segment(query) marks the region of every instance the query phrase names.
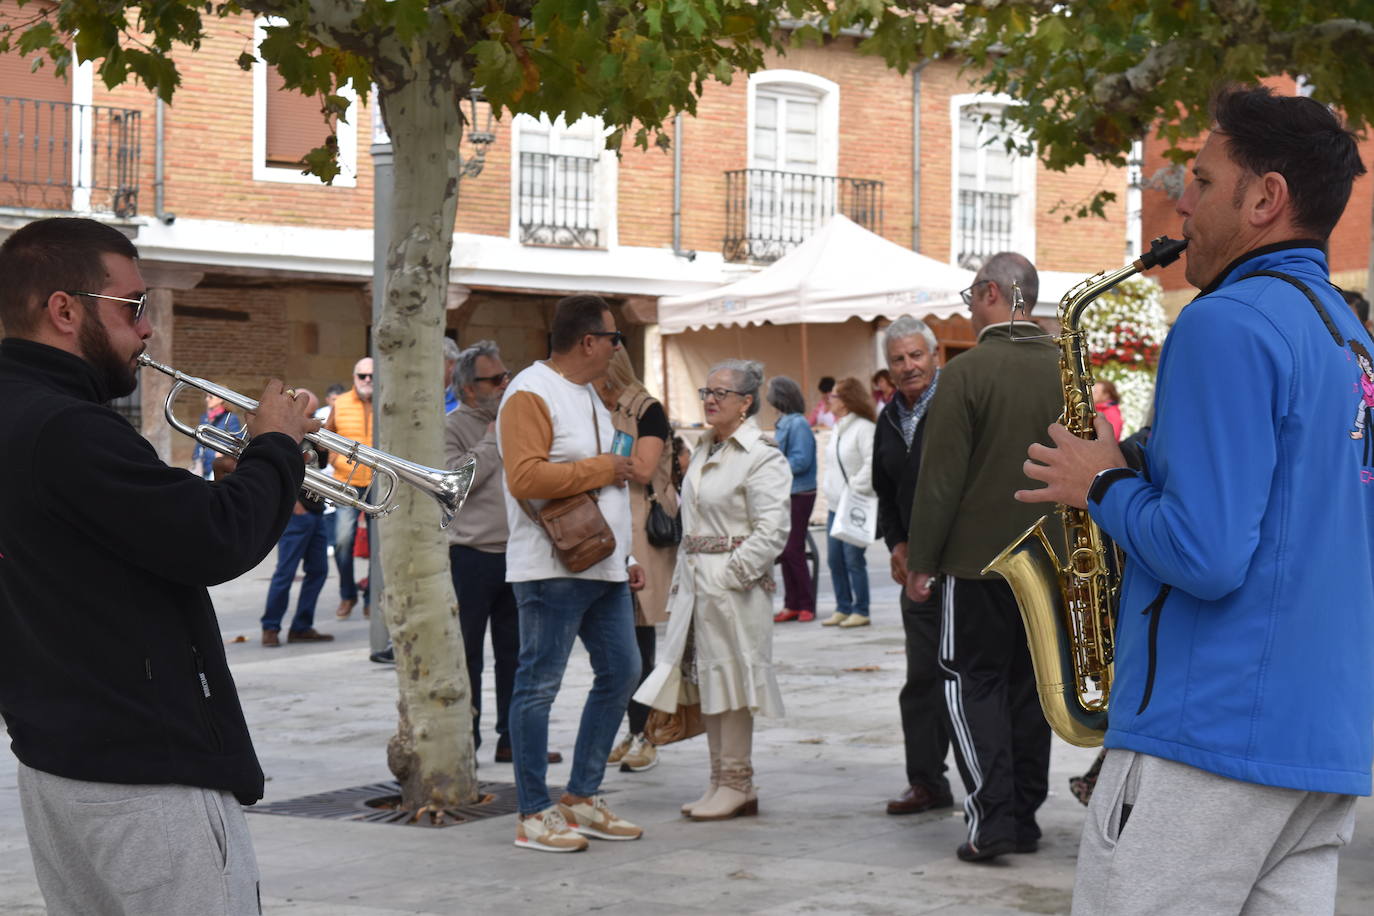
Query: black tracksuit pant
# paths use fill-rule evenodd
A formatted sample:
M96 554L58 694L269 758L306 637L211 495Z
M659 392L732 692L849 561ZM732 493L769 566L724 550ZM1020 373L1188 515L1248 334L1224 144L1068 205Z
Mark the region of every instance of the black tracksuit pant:
M961 752L957 757L966 790L965 812L970 841L980 849L1007 840L1021 844L1040 839L1035 813L1047 796L1050 732L1039 704L1029 651L1019 611L1010 588L1003 580L972 580L945 576L941 585L942 609L940 663L946 674L945 696L950 716L951 737Z
M948 720L944 697L944 675L939 666L938 652L941 622L939 592L934 593L927 601L918 604L907 598L903 590L900 607L905 636L906 660L906 681L899 695L899 703L905 747L906 776L909 786L926 786L937 796L948 796L950 791L945 762L949 748Z

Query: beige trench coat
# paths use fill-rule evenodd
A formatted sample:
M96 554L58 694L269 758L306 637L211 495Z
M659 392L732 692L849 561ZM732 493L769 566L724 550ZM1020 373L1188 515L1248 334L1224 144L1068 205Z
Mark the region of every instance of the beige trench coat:
M759 582L773 577L773 567L789 536L791 473L786 459L771 440L764 437L753 418L745 421L715 455L709 455L710 436L704 436L694 451L681 496L685 542L691 536L744 540L728 553L691 553L680 551L668 605L670 621L657 666L635 694L636 701L672 713L681 700L692 701L681 667L690 628L693 632L695 667L702 713L715 714L746 708L759 715L782 716L783 705L772 663L773 596Z

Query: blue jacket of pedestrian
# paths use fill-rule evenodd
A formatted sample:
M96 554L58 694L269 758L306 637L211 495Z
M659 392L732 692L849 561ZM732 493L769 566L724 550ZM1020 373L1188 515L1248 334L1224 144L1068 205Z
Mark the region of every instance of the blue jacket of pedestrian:
M816 439L806 418L802 413L789 413L781 416L776 423L775 434L777 445L787 459L793 475L791 493L802 493L817 490Z
M1374 693L1369 682L1374 649L1374 456L1362 381L1374 381L1373 341L1330 282L1325 254L1315 241L1260 248L1235 262L1182 312L1163 348L1158 372L1155 417L1143 472L1104 471L1089 497L1090 514L1127 554L1118 620L1115 673L1105 744L1175 761L1237 780L1307 791L1369 795L1374 754ZM1247 275L1266 270L1290 274L1312 290L1326 316L1301 291L1281 278Z

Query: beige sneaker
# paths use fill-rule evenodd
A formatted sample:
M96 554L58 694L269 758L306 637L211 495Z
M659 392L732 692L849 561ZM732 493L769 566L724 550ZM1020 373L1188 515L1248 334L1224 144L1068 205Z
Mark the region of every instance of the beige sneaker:
M627 734L624 739L613 747L607 759L607 766L612 766L620 763L629 751L634 739L633 735Z
M866 626L870 625L870 616L856 613L850 615L844 620L838 624L839 627L846 628L850 628Z
M641 734L634 736L629 750L622 759L620 768L621 772L643 772L656 766L658 760L656 747Z
M835 612L832 616L821 622L821 625L829 627L839 625L846 621L849 615L839 612Z
M571 830L583 835L605 840L621 841L636 840L641 837L643 832L641 828L614 815L604 801L604 796L597 795L589 802L583 802L570 805L559 803L556 807Z
M517 818L517 835L513 845L538 851L560 853L583 851L589 845L587 839L572 830L560 811L561 806L555 806L531 816Z

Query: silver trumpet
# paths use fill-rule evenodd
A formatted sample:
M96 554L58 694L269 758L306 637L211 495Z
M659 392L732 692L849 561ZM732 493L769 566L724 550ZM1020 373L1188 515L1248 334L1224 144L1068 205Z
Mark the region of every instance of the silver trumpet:
M472 485L477 462L471 457L455 470L447 471L427 467L370 447L327 430L321 429L305 436L305 440L315 446L345 456L352 465L371 468L374 476L374 496L371 502L363 498L358 489L323 472L308 461L303 488L333 504L352 507L371 517L381 517L393 511L399 504L397 482L402 481L434 497L442 508L441 526L446 528L460 509ZM242 411L251 412L258 408L258 401L202 378L191 376L155 361L145 353L138 357L139 364L166 374L176 380L164 403L164 416L173 428L215 452L237 459L247 445L246 430L236 435L205 423L193 428L174 417L173 403L183 389L190 387L219 398ZM376 494L376 483L383 482L384 490Z

